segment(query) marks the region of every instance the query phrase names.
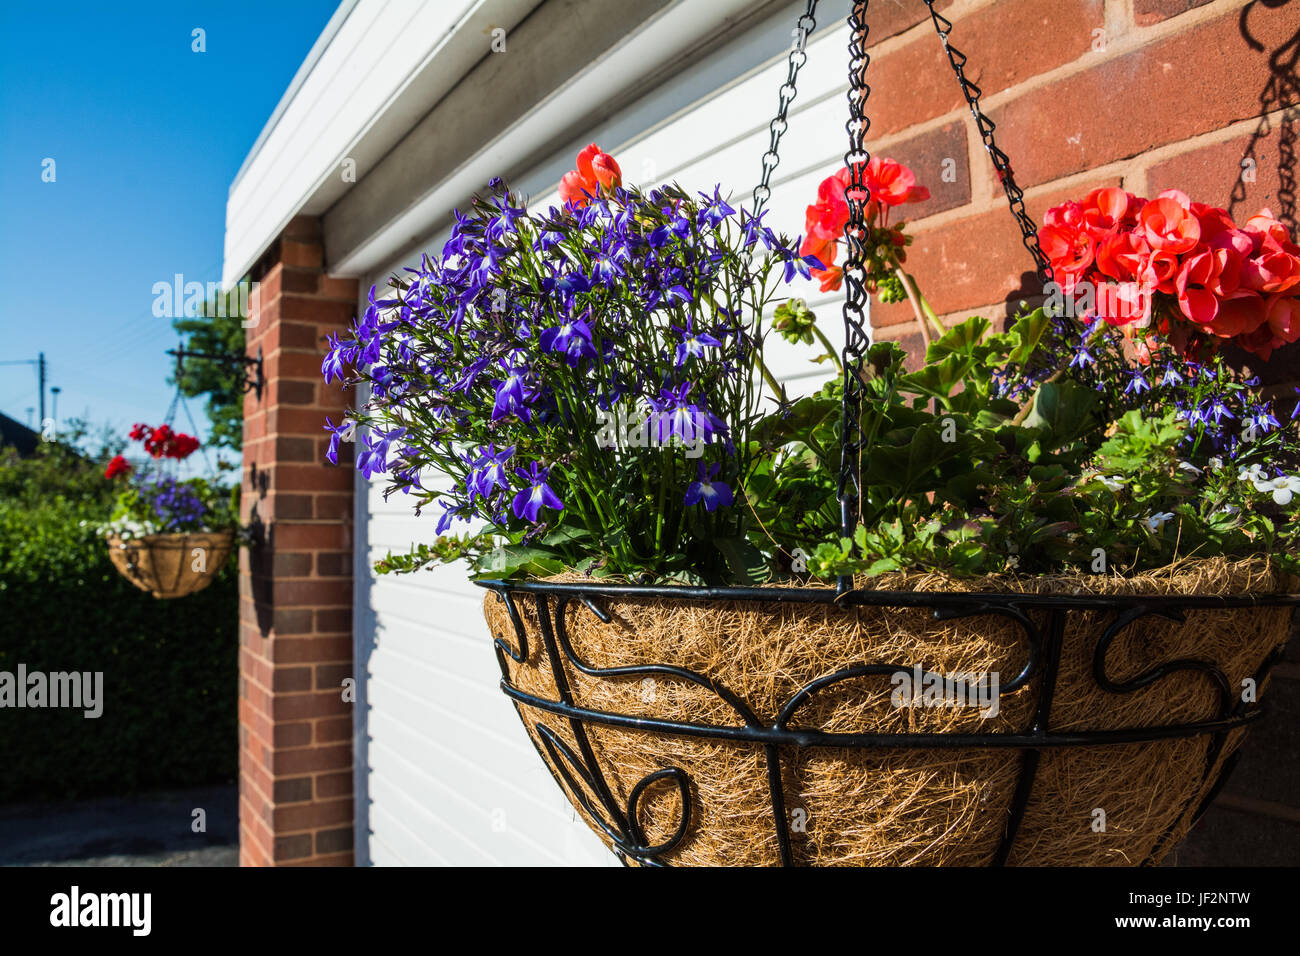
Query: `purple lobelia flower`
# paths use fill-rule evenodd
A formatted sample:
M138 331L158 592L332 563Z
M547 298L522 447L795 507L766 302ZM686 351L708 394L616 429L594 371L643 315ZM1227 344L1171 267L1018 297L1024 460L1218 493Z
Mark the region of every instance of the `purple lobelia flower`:
M537 462L532 462L529 471L516 468L515 475L525 482L526 487L515 496L512 502L512 509L516 517L535 523L542 508L547 507L560 512L565 506L547 482L550 469L541 469Z
M468 505L461 505L457 504L449 505L445 502L440 502L443 508L443 512L435 528L435 534L444 535L454 521L463 519L468 510Z
M702 230L706 226L716 230L727 217L735 214L735 210L720 197L720 186L716 186L712 197L703 192L698 193L705 202L697 214L697 224Z
M675 325L671 327L682 336L682 341L678 344L675 354L675 366L680 368L690 357L702 358L706 347L721 347L723 343L713 336L703 332L696 333L693 329L693 323L688 321L687 327L683 329Z
M592 341L592 333L586 322L581 319L569 319L557 327L544 330L539 334L539 342L544 350L555 352L567 354L570 366L575 366L581 358L593 358L596 354Z
M662 443L675 436L689 444L698 441L708 441L714 433L727 434L727 425L702 406L689 401L689 394L692 388L692 383L684 383L672 389L661 389L658 399L650 399L649 403L654 414L652 418L655 438Z
M508 489L509 484L506 469L506 463L512 456L515 450L515 445L497 452L494 445L490 443L483 453L474 463L475 470L468 479L467 486L472 498L475 493L485 498L489 497L494 488Z
M1141 370L1136 368L1130 371L1130 380L1124 390L1124 394L1140 394L1145 391L1150 391L1151 386L1147 381Z
M328 416L324 428L331 433L326 458L331 464L338 465L337 459L340 441L352 441L355 433L356 423L344 418L338 426L334 426L331 420Z
M509 369L505 379L494 380L495 395L491 419L494 423L512 414L526 422L531 420L531 413L526 404L532 396L526 385L527 368L516 366Z
M376 474L386 472L388 468L387 457L391 443L405 436L408 431L402 427L395 427L385 432L376 428L370 430L366 436L364 449L357 454L356 467L368 480Z
M321 367L325 383L328 384L335 379L343 380L346 375L346 368L354 359L357 351L354 345L340 343L338 335L332 334L327 336L327 340L330 346L326 354Z
M704 462L700 462L698 468L698 480L689 485L684 497L684 505L693 506L702 502L707 512L713 513L718 507L731 506L734 500L732 490L726 483L714 480L720 469L720 465L716 463L709 466L706 473Z

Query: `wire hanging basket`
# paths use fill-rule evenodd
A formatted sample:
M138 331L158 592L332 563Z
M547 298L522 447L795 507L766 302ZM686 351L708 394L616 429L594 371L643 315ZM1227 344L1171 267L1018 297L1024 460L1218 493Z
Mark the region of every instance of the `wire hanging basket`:
M112 535L107 539L110 559L119 573L134 585L160 599L180 598L195 593L207 587L221 570L234 547L234 531L223 532L159 534L127 539Z
M200 591L207 587L222 570L236 544L236 532L233 527L206 531L164 532L126 537L110 533L106 538L110 560L120 574L138 588L158 599L180 598ZM170 353L177 358L177 388L164 418L164 426L171 426L178 409L183 409L194 432L199 431L180 386L180 376L186 355L211 358L200 353L188 353L182 347ZM215 469L206 448L202 448L208 476L215 475ZM260 396L260 357L255 364L257 374L256 387ZM251 379L245 386L246 390L253 388Z
M1286 593L1290 579L1254 563L1213 560L1182 564L1140 577L1056 576L1017 583L927 575L908 590L876 590L844 577L833 587L711 587L604 585L575 575L540 581L479 581L505 691L539 754L580 816L625 863L643 865L1130 865L1159 863L1188 831L1227 779L1249 726L1262 716L1259 695L1287 640L1300 595ZM844 269L843 427L838 494L846 537L857 522L863 386L853 373L869 346L862 243L865 231L867 2L856 0L850 13L848 254ZM1007 159L979 105L980 89L964 75L965 56L949 43L950 23L926 3L1041 278L1051 276ZM792 51L753 212L765 203L799 69L807 58L800 41ZM797 21L802 40L815 28L816 0Z

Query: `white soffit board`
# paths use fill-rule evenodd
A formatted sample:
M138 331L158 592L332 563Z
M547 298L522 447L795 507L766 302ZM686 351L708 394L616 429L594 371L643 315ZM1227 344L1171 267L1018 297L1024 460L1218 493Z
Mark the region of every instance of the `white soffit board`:
M399 141L415 123L489 51L495 27L510 31L542 0L359 0L342 4L249 155L231 187L227 205L223 284L238 282L294 215L323 213L349 187L343 175L343 160L354 160L358 179Z
M402 214L373 231L371 238L347 250L330 250L329 268L332 274L364 277L394 260L417 237L430 235L451 214L451 210L500 172L525 164L554 140L558 118L581 116L598 110L603 103L636 89L646 78L700 44L702 40L762 7L752 0L679 0L648 20L563 85L521 121L504 130L423 196L413 196Z

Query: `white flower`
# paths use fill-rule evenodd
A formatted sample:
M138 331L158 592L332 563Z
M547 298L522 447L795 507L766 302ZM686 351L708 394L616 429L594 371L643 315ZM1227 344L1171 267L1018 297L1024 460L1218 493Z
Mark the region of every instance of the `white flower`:
M1117 492L1124 487L1123 479L1118 476L1113 478L1102 475L1098 475L1099 479L1106 488L1112 492Z
M1146 521L1148 528L1155 533L1159 533L1162 529L1165 523L1175 517L1173 513L1165 512L1163 513L1156 513L1149 517Z
M1262 466L1256 464L1239 470L1238 480L1243 481L1257 481L1264 478Z
M1210 469L1217 472L1224 467L1224 463L1221 457L1211 457L1208 463Z
M1202 470L1193 465L1189 462L1185 461L1180 461L1177 467L1181 470L1189 472L1194 476L1198 476L1202 474Z
M1271 492L1274 502L1280 506L1287 506L1291 504L1295 495L1300 493L1300 477L1288 476L1283 476L1273 479L1253 481L1255 488L1261 492Z
M127 518L121 518L104 523L99 526L100 534L106 537L115 536L125 540L157 534L161 529L149 521L142 522Z

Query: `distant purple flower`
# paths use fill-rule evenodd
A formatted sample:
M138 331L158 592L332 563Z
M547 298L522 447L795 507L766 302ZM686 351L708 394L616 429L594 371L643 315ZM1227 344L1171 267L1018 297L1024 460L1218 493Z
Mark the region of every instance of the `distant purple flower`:
M143 497L163 531L174 531L198 529L209 509L190 486L169 475L142 478L140 488Z
M558 511L563 510L564 505L547 482L550 469L541 469L537 462L533 462L528 472L517 468L515 473L527 486L513 498L512 509L516 517L536 523L541 509L545 507Z
M706 511L711 513L721 506L729 506L733 504L733 492L725 482L713 481L720 469L720 465L716 463L710 465L706 474L704 462L700 462L698 468L698 480L689 485L684 497L684 504L691 507L703 501Z

